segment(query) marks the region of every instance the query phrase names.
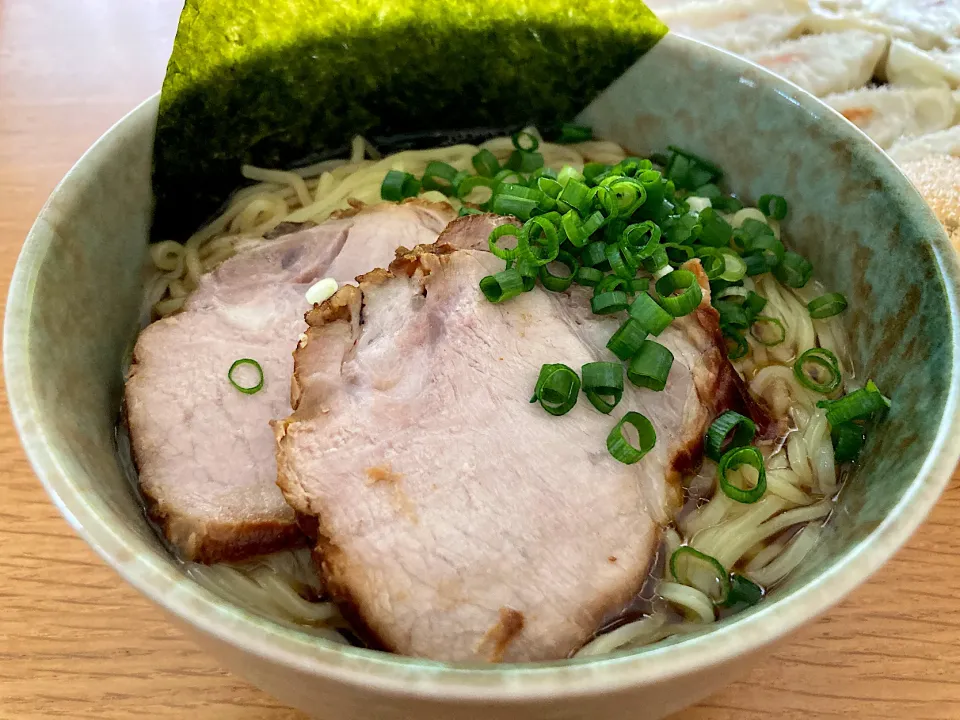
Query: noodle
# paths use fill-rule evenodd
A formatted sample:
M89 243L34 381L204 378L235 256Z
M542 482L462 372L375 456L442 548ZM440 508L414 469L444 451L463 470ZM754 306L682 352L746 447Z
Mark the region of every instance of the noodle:
M676 550L687 544L766 588L780 581L796 568L818 541L839 484L826 412L815 405L823 397L799 384L791 364L806 350L819 346L836 354L845 387L854 377L843 327L837 317L812 321L806 304L824 292L814 280L801 289L788 288L767 273L719 291L715 298L740 302L753 291L767 300L762 314L783 323L784 341L766 346L746 332L747 354L733 363L752 395L765 403L775 417L792 425L781 445L763 445L768 493L750 505L731 499L716 483L717 465L709 460L687 486L688 507L662 535L665 570L655 588L654 610L647 616L596 636L576 654L583 657L603 654L622 648L637 647L695 630L715 621L714 602L700 590L676 581L668 562ZM153 273L148 283L147 299L155 315L165 317L182 309L203 275L239 251L258 244L282 223L323 222L336 212L364 204L379 204L382 180L391 169L421 175L431 161L446 162L458 171L470 171L473 157L481 148L489 151L503 164L515 150L511 137L497 137L480 144L405 151L382 157L363 137L352 138L349 159L329 160L298 169L280 170L243 165L242 176L254 183L233 194L221 213L182 244L164 240L149 247ZM251 610L337 642L348 642L336 629L347 627L332 603L316 601L324 596L308 551L291 551L272 555L244 564L186 565L186 572L203 586ZM538 149L547 167L583 169L585 162L614 164L626 158L625 150L615 143L597 140L568 145L540 142ZM725 218L737 229L750 219L767 224L779 240L781 225L755 208L744 208ZM461 201L430 190L419 197L461 208ZM467 200L483 203L481 186ZM735 471L730 477L755 473Z

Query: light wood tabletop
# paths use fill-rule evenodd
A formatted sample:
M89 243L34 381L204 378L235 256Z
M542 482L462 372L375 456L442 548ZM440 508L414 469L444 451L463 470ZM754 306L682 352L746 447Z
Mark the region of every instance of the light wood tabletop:
M126 585L74 533L51 504L31 470L12 427L5 394L0 396L0 605L0 718L101 718L282 719L303 717L223 670L168 624L159 611ZM718 695L671 720L751 720L763 718L834 718L936 720L960 717L960 479L956 478L932 515L906 548L864 587ZM181 0L0 0L0 297L5 298L11 273L24 237L49 192L82 152L115 121L159 87L174 33Z

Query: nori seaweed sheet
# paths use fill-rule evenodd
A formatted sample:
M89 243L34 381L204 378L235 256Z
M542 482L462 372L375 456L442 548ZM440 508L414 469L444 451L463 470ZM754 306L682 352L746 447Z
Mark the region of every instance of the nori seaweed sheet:
M241 163L286 168L340 151L357 132L371 137L412 136L477 128L507 128L530 122L548 126L573 117L666 33L666 27L638 0L339 0L187 0L162 91L154 154L155 238L183 239L215 213L239 182Z

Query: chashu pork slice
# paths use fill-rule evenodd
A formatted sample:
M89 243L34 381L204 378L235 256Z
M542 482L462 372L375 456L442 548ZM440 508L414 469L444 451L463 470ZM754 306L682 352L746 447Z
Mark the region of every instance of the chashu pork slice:
M676 360L663 393L628 386L612 415L602 415L583 396L569 414L555 418L529 400L542 364L562 362L577 370L591 360L615 360L604 347L622 319L592 315L585 288L557 294L538 288L502 304L489 304L477 288L481 278L503 269L503 263L484 250L455 250L441 241L455 238L459 247L486 242L487 228L474 216L453 222L433 248L421 248L346 288L308 314L309 329L294 354L293 415L275 425L280 488L296 512L316 518L322 577L342 610L371 644L399 653L446 661L532 661L564 658L577 649L639 592L656 552L662 526L670 521L679 504L679 475L699 463L704 431L718 411L741 402L739 379L726 358L716 313L706 300L694 313L675 322L657 339L672 350ZM613 460L604 443L613 425L628 410L643 412L653 423L659 436L654 450L631 467Z
M184 559L207 563L240 559L304 544L294 514L276 486L276 462L270 421L290 414L291 349L304 329L303 315L310 307L304 296L311 284L327 276L343 282L391 261L397 248L433 242L455 213L446 204L413 203L379 205L268 241L230 259L203 278L181 313L151 324L138 337L126 386L126 409L132 449L140 484L151 514ZM255 394L242 394L229 383L227 373L233 361L249 357L263 366L264 388ZM245 366L236 375L247 384L256 384L256 372Z

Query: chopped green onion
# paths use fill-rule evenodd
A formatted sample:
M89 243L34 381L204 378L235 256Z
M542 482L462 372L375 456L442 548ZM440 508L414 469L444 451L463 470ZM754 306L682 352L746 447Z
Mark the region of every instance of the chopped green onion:
M647 336L647 332L639 321L633 318L628 318L611 337L606 346L609 350L621 360L628 360L634 356L640 348Z
M831 428L831 433L834 449L834 458L837 463L853 462L857 459L865 441L864 428L853 422L845 422Z
M511 138L513 146L517 150L527 152L532 152L537 150L539 146L539 139L531 133L524 131L520 131L513 134Z
M492 178L501 170L499 162L494 154L490 151L486 149L481 149L478 153L473 156L471 160L473 166L479 175Z
M590 187L579 181L571 178L566 184L557 199L560 202L566 203L572 208L576 210L581 216L586 217L592 209L594 197L594 192Z
M747 266L744 260L738 255L727 248L721 250L725 264L724 271L719 275L720 279L730 282L737 282L741 280L746 276L747 270Z
M419 193L420 187L420 182L412 175L408 173L396 170L390 170L385 176L382 182L381 189L381 199L389 201L398 202L406 198L414 197Z
M561 186L565 186L571 179L583 182L584 178L583 174L578 171L570 165L563 167L559 173L557 179Z
M580 259L583 266L590 267L597 267L606 262L606 245L602 242L597 241L589 244L582 250Z
M726 602L722 604L725 607L732 607L741 604L749 607L758 603L762 598L764 594L764 589L738 573L733 573L730 578L730 590Z
M641 326L647 333L657 336L672 322L673 316L662 308L647 292L642 292L631 305L629 311L630 316L639 322Z
M583 365L581 369L583 390L591 404L603 414L609 414L619 403L622 397L624 388L623 375L623 367L620 363L606 362L591 362Z
M697 256L700 260L702 268L709 281L718 280L726 268L726 264L724 255L719 249L710 247L696 247Z
M423 175L421 183L424 190L435 190L450 196L454 191L454 182L457 176L458 172L455 168L447 163L435 161L431 161L427 165Z
M730 360L736 360L745 357L749 351L749 345L743 335L735 330L724 328L724 338L727 342L727 355Z
M627 370L628 379L635 385L657 391L662 391L665 387L674 359L672 352L661 344L651 340L644 340L639 349L634 355Z
M766 257L761 253L747 255L743 257L746 268L746 274L751 277L768 272L769 268Z
M592 234L598 230L602 225L604 221L603 215L598 211L594 212L585 220L581 220L580 216L576 210L570 210L562 217L561 226L570 242L576 247L583 247L587 242Z
M558 144L568 144L588 141L593 139L592 129L588 127L571 123L563 123L560 127L559 135L554 142Z
M628 280L632 280L636 276L638 268L634 265L630 264L621 253L619 246L614 244L605 246L606 258L613 272L618 276Z
M669 265L669 258L663 246L657 246L650 255L642 259L642 263L645 270L652 274L656 275Z
M833 401L821 401L817 403L818 407L826 409L828 421L832 428L851 421L867 419L876 412L888 409L891 405L890 399L884 396L872 380L869 380L864 388L855 391Z
M786 216L788 209L787 201L783 197L778 195L767 194L760 197L758 206L765 216L773 218L777 220L782 220Z
M654 223L650 221L628 225L623 231L620 242L621 248L628 248L636 253L640 259L650 256L659 245L661 238L661 229Z
M539 269L539 278L543 286L548 290L555 292L562 292L569 288L572 283L580 267L578 262L573 255L565 251L560 251L554 261L565 266L569 269L569 274L565 276L558 276L551 273L547 264L542 265Z
M537 181L537 186L539 190L549 197L555 199L559 196L563 188L563 186L557 181L548 177L540 177Z
M492 190L491 186L493 183L493 179L476 175L468 175L464 173L459 173L454 185L454 190L453 194L458 198L462 200L466 198L478 187L486 187Z
M750 322L746 312L741 305L728 301L723 301L719 300L713 303L714 308L719 314L719 322L722 327L746 330L749 326Z
M811 318L816 319L825 319L836 315L845 310L848 305L847 301L844 295L840 293L829 293L818 297L808 303L807 307Z
M463 205L458 212L458 217L462 217L468 215L484 214L482 211L467 205Z
M665 195L665 183L662 174L654 170L649 170L641 173L637 178L647 191L647 201L645 204L645 211L652 211L662 206Z
M262 367L257 361L250 358L242 358L233 362L230 367L227 374L230 384L242 393L251 395L260 391L264 385L264 375ZM239 384L233 377L235 371L240 367L245 365L249 365L255 368L259 376L258 382L251 386L244 386Z
M730 449L750 445L756 434L756 426L752 420L732 410L728 410L721 414L711 425L706 435L705 450L707 456L716 461L720 461L723 455Z
M695 251L691 246L668 243L661 246L666 253L669 261L674 267L678 267L695 257Z
M586 287L595 287L600 284L604 276L603 272L595 268L581 266L574 275L575 282Z
M488 238L488 247L491 253L498 258L507 261L514 260L517 256L517 248L502 248L498 246L497 241L503 237L514 237L518 239L521 234L521 229L510 223L506 223L495 228L490 234Z
M757 317L759 313L763 310L767 303L767 299L751 290L747 294L742 306L750 317Z
M589 162L584 165L583 171L584 181L589 185L595 184L598 180L599 177L608 172L611 168L611 166L605 164L593 162Z
M518 269L510 268L491 276L487 276L481 279L479 286L487 300L494 303L501 303L523 293L526 289L523 277Z
M601 186L609 190L614 195L617 215L628 217L644 204L647 198L647 193L642 183L633 178L624 176L611 176L602 181Z
M570 411L576 404L580 390L581 382L575 371L563 364L544 364L540 371L531 402L539 401L544 410L555 416L561 416Z
M591 300L591 308L593 313L601 315L616 313L627 309L629 302L626 294L621 291L609 291L595 294Z
M657 281L655 287L660 299L661 304L665 310L675 317L682 317L694 311L699 305L702 299L702 290L695 275L691 272L686 270L674 270Z
M694 190L703 185L717 180L722 176L722 172L719 168L708 161L692 153L673 146L668 146L672 153L664 174L680 188L688 190Z
M664 220L662 229L669 242L680 244L688 244L693 242L702 235L702 228L701 223L698 217L692 214L684 214L686 215L668 217Z
M822 394L829 394L835 391L841 385L842 379L837 356L826 348L812 348L802 353L795 362L793 367L795 378L806 388Z
M538 201L532 199L506 194L497 193L493 196L491 210L495 213L501 215L510 215L518 217L522 220L526 220L530 218L532 213L538 209Z
M801 256L795 253L788 251L785 252L781 261L777 266L773 268L773 274L780 282L790 287L796 288L800 288L804 287L811 277L813 270L811 263Z
M595 294L612 291L621 291L627 293L631 293L631 281L627 279L614 275L607 275L597 287Z
M634 464L640 461L656 444L656 432L651 422L642 414L632 411L625 414L608 435L606 444L609 452L618 461L625 464ZM629 424L636 430L638 438L638 446L634 446L624 437L623 430L624 424Z
M734 448L727 451L719 461L718 474L718 480L721 490L729 497L738 502L746 504L757 502L765 493L767 484L764 460L759 450L752 446ZM742 488L733 484L727 474L745 465L754 468L758 474L756 484L751 488Z
M748 246L745 254L748 257L758 255L762 257L766 265L767 270L777 267L783 260L786 254L783 244L771 234L754 237L747 240Z
M733 228L714 208L706 208L699 213L699 222L701 226L701 230L699 238L702 244L712 247L727 247L733 235Z
M543 167L544 163L544 159L541 153L529 151L518 150L514 150L509 157L505 165L506 168L514 170L521 173L530 173Z
M524 225L518 237L517 250L518 257L527 258L533 265L542 266L556 259L558 255L560 242L556 227L541 215L529 219Z
M682 546L673 552L669 560L670 572L679 583L696 589L707 595L714 604L723 604L728 598L730 590L729 573L716 559L697 550L690 546Z
M777 345L785 341L786 331L783 324L779 319L768 316L756 316L751 324L750 331L751 335L759 342L763 345L770 347Z

